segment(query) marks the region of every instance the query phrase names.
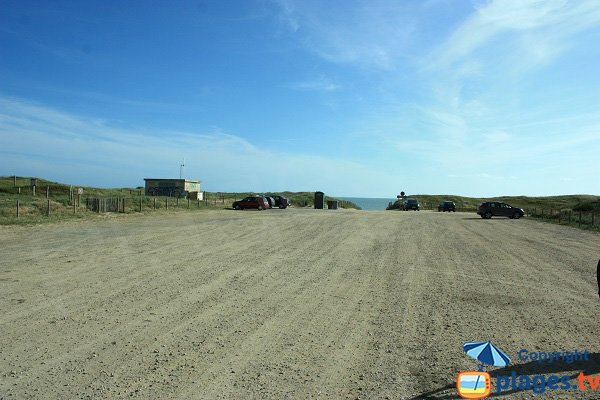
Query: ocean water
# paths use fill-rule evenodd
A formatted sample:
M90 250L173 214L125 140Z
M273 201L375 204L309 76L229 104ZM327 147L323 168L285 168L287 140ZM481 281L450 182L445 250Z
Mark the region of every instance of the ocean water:
M393 202L398 199L384 198L367 198L345 197L337 197L340 199L351 201L359 206L364 210L385 210L389 203L389 202Z

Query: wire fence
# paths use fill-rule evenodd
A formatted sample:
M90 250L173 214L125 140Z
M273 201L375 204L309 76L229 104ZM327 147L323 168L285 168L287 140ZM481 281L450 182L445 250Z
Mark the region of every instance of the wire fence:
M57 218L69 216L83 217L88 214L119 213L132 213L151 212L157 210L188 210L224 207L229 207L236 198L229 198L226 194L218 193L204 193L202 200L183 197L153 196L146 196L137 191L132 191L131 196L111 197L76 196L60 193L57 197L45 191L37 195L30 193L26 195L19 193L7 196L0 196L0 222L4 221L10 223L11 220L31 221L46 217Z
M560 224L575 226L582 228L600 230L600 212L596 211L578 211L547 208L539 208L535 207L525 209L526 216L537 219L549 222Z

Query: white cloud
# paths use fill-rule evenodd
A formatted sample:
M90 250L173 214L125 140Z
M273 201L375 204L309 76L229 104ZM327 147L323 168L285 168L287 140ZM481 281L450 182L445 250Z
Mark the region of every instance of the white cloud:
M393 68L399 60L406 57L404 50L409 43L415 28L414 22L406 10L409 7L396 1L379 1L375 4L369 3L327 2L303 0L299 1L282 0L274 2L280 7L282 21L286 22L290 30L305 48L330 62L386 70Z
M600 23L600 8L596 0L553 0L549 1L529 0L493 0L483 2L476 6L476 11L451 34L448 39L431 53L426 64L433 68L448 68L458 63L473 62L470 56L486 44L503 34L510 33L516 34L517 38L510 47L511 53L518 53L518 58L510 59L519 63L531 63L536 65L550 62L569 47L567 41L576 34ZM512 38L502 37L507 41Z
M0 169L8 174L39 176L75 184L110 187L133 186L141 185L145 177L177 177L182 157L186 159L185 176L203 181L207 191L269 191L293 190L304 191L321 190L339 195L358 195L365 189L373 193L392 175L384 171L373 178L373 168L361 162L299 153L291 153L261 149L241 137L216 130L203 133L172 131L144 131L118 128L105 121L72 115L46 106L14 98L0 97Z
M287 87L295 90L306 91L316 91L333 92L339 90L340 86L336 84L332 81L324 77L320 77L315 79L302 81L289 84Z
M503 131L498 131L492 133L484 134L484 136L489 144L495 144L508 142L512 139L511 135Z

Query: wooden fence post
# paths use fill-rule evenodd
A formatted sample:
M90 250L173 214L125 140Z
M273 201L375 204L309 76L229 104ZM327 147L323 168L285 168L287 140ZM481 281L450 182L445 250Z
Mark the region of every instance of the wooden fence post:
M20 202L17 198L16 209L16 213L18 219L20 216Z
M49 196L49 185L47 185L46 192L46 197L48 200Z
M200 201L198 198L197 203L197 208L200 208Z
M49 218L50 214L50 200L47 200L47 215Z
M154 208L156 211L156 197L154 197Z
M190 200L188 197L187 202L187 207L189 210L190 206Z
M165 200L166 202L166 209L168 209L168 198L167 196Z
M73 202L73 214L76 214L76 204L77 203Z
M142 197L140 197L139 212L142 212L142 206L143 202Z

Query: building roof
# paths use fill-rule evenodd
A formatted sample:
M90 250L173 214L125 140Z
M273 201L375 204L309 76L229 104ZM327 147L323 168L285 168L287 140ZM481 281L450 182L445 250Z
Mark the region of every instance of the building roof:
M202 181L198 180L183 179L173 178L144 178L145 181L150 181L148 180L157 181L179 181L192 182L199 183Z

